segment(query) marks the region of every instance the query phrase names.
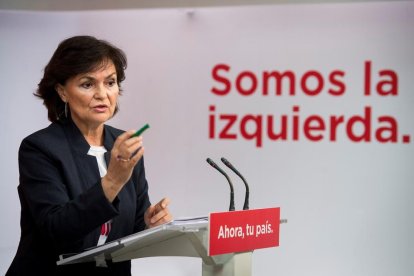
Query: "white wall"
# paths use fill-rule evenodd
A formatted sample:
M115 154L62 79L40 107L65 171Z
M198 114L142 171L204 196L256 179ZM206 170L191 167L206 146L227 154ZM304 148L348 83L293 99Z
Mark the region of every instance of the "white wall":
M414 97L411 86L414 38L414 4L409 2L387 3L287 5L251 7L141 10L93 12L0 12L0 76L2 87L0 104L3 153L0 157L3 195L0 206L4 226L0 238L0 273L6 270L15 252L19 237L19 205L16 188L18 184L17 151L22 138L47 124L46 110L32 94L42 74L42 70L59 42L70 35L89 34L109 40L126 51L129 61L120 112L111 124L125 129L137 128L147 122L151 124L151 129L145 133L146 163L151 195L154 201L167 194L173 199L172 210L177 217L207 214L212 211L222 211L228 207L228 188L224 178L207 165L204 158L211 157L218 161L221 156L227 157L243 172L251 185L251 208L281 206L282 217L289 219L289 223L281 226L280 247L254 252L253 275L412 275L414 268L412 261L414 255L413 222L414 204L411 200L414 156L412 143L402 143L402 136L413 134ZM257 148L254 142L242 138L237 128L231 129L239 134L237 140L209 139L209 105L216 105L215 115L236 114L241 118L247 114L280 116L298 114L302 122L311 114L319 115L328 123L331 115L342 115L348 120L351 116L362 115L365 106L372 107L373 131L384 125L376 121L379 116L393 116L398 124L398 143L380 143L374 138L369 142L352 142L346 135L343 126L338 128L337 141L330 141L325 131L323 141L311 142L301 132L299 140L272 141L264 136L263 147ZM257 92L251 96L242 96L233 89L228 96L217 96L210 92L212 87L223 88L212 78L211 70L219 62L232 66L230 73L220 73L234 80L239 72L249 70L259 77L263 71L292 71L299 77L310 70L316 70L326 77L334 70L346 72L342 80L346 87L344 95L336 97L328 95L326 85L319 96L306 96L298 85L296 96L264 96ZM146 275L200 275L201 262L196 259L159 258L134 261L134 271L144 271ZM377 75L380 70L392 70L398 75L398 96L363 96L365 60L372 60L374 84L387 78ZM243 196L242 182L233 177L236 187L237 208L241 208ZM217 132L223 127L223 121L217 121ZM300 112L292 112L292 106L300 106ZM254 124L249 123L247 131L254 131ZM362 130L357 124L354 131L360 134ZM250 85L246 79L242 85L246 88Z

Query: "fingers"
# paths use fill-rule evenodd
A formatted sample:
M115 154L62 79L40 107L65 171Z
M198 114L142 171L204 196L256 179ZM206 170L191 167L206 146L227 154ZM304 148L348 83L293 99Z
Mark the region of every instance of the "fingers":
M164 198L156 205L158 205L163 209L167 207L170 203L170 200L167 196L166 198Z
M168 208L169 202L170 204L170 199L168 198L163 198L162 200L155 205L150 206L147 210L146 215L146 220L148 227L152 227L160 225L164 223L170 222L172 220L172 216Z
M142 157L144 153L144 149L142 145L142 137L131 137L135 132L134 130L130 130L125 132L118 136L111 151L111 159L108 165L106 179L109 184L113 185L119 190L128 180L132 176L132 171L135 166Z
M128 139L134 134L134 130L131 130L127 131L118 136L116 140L115 139L114 147L119 147L120 143L121 144Z
M171 221L172 220L172 216L171 216L169 211L168 208L166 208L159 212L154 215L150 220L150 227L152 227L160 225Z
M119 161L127 162L132 161L132 163L136 163L142 156L144 152L143 149L143 140L142 136L136 137L131 137L135 132L134 130L130 130L125 132L119 136L116 140L114 144L113 151L114 156Z
M125 132L118 136L111 151L111 159L108 166L106 175L103 177L101 182L105 195L111 203L130 178L135 166L142 157L144 153L144 148L142 142L142 137L130 137L136 132L133 130Z
M152 215L154 216L158 213L163 211L163 210L167 208L170 202L170 199L166 197L167 198L164 198L154 206L153 205Z

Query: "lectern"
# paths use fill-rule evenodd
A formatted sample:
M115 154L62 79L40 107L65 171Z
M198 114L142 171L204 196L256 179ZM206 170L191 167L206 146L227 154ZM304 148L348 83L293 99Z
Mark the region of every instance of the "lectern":
M111 260L117 262L146 257L159 256L178 256L197 257L202 259L202 276L250 276L252 273L252 253L256 246L255 244L251 245L249 251L242 247L243 252L232 252L221 254L219 251L224 249L220 246L222 241L231 242L237 242L237 232L234 227L234 223L225 223L221 228L219 224L213 226L211 222L218 221L211 213L209 217L201 217L175 220L169 223L145 230L74 255L62 255L57 263L59 265L66 265L84 262L97 262L102 259ZM213 252L211 246L213 242L212 232L213 228L218 230L214 233L218 238L218 254ZM238 211L234 212L217 213L242 218L245 212L253 212L251 211ZM277 217L277 237L279 234L279 217ZM242 240L248 240L248 233L242 232L247 235ZM231 247L223 250L234 251ZM259 235L257 229L254 235ZM245 226L243 221L241 225ZM259 243L259 247L263 248ZM242 212L241 215L237 212Z

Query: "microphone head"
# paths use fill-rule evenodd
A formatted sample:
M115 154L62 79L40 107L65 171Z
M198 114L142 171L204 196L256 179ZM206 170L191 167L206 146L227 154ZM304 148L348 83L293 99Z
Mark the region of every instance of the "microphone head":
M222 157L221 160L223 163L237 174L239 174L238 170L229 162L226 158Z
M208 163L214 168L218 170L222 173L224 172L221 170L221 169L212 159L208 158L206 159L207 163Z
M226 173L212 160L209 158L206 159L207 163L208 163L214 168L219 171L219 172L227 177L228 177Z
M206 159L207 163L209 163L211 166L216 167L216 165L214 161L212 159L208 158Z
M243 179L243 177L240 173L226 158L222 157L221 160L224 164L240 177Z
M223 163L230 167L234 167L232 165L226 158L222 157L221 160Z

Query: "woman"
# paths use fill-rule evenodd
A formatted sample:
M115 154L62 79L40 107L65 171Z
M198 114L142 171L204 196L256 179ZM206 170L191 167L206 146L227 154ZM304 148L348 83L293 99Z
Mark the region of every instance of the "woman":
M58 255L66 253L76 253L91 247L170 221L171 215L168 209L169 200L165 198L155 205L150 205L147 182L145 176L143 156L144 150L142 137L133 137L134 129L124 132L104 124L117 113L117 102L120 91L120 83L125 79L126 57L122 51L107 42L88 36L77 36L62 41L59 45L44 71L44 75L35 95L41 98L48 110L48 118L52 122L48 127L29 136L23 140L19 150L20 183L18 190L21 203L21 238L16 255L6 275L77 275L131 275L130 262L112 263L102 258L93 263L57 266Z

